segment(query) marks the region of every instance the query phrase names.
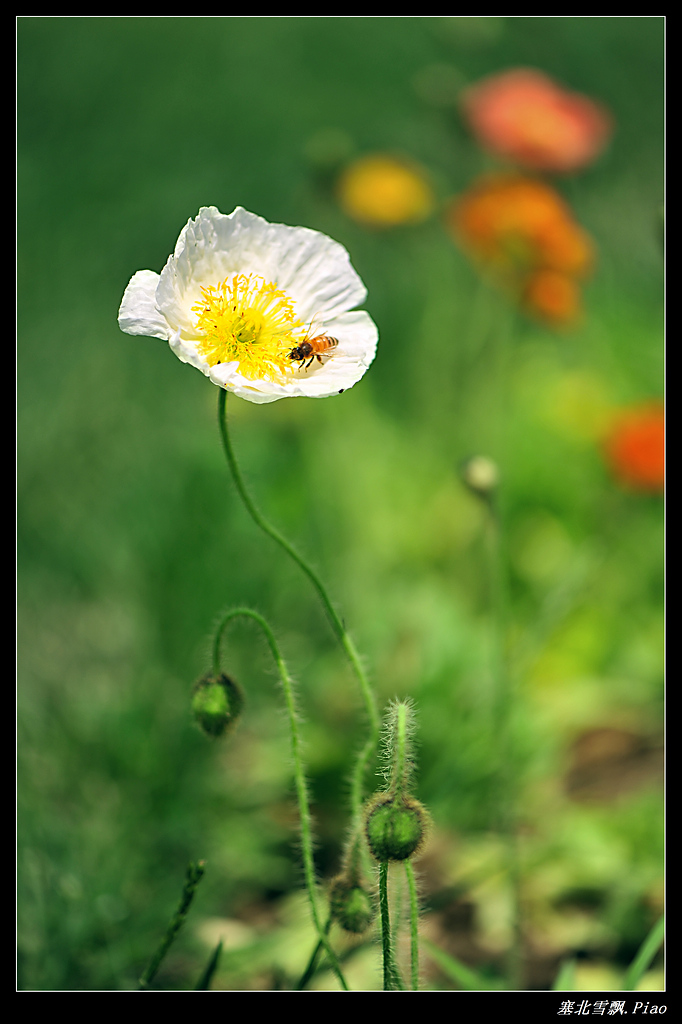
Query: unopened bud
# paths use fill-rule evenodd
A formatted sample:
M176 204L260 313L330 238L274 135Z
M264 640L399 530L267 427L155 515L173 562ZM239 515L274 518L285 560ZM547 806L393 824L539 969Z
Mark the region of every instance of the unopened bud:
M496 489L499 482L499 471L495 462L484 456L474 456L461 463L459 469L462 481L477 497L489 498Z
M347 931L358 934L365 932L374 918L374 908L371 896L358 882L351 880L343 874L332 881L329 895L331 916Z
M196 722L205 733L212 737L220 737L233 728L243 708L244 696L240 686L223 673L217 676L207 675L195 684L192 699L192 712Z
M366 836L369 847L374 857L380 862L407 860L417 851L424 841L428 826L428 815L424 807L416 799L405 795L394 797L385 793L380 795L370 803L366 816Z

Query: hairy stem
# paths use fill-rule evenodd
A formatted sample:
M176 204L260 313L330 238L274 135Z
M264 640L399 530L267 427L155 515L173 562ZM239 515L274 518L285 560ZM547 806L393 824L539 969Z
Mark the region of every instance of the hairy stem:
M223 633L228 624L237 617L247 617L259 624L265 636L277 667L284 693L289 722L296 791L300 818L301 840L305 882L313 921L318 937L329 959L332 968L345 991L348 987L337 959L327 939L326 929L322 926L317 905L315 872L313 854L312 819L303 764L302 747L297 718L292 681L271 629L266 619L254 610L241 607L228 612L223 618L217 630L214 645L214 671L220 672L220 645Z
M380 723L376 702L358 652L340 617L336 611L320 578L308 563L281 533L266 520L257 508L247 490L234 452L229 433L226 409L227 392L221 388L219 392L218 418L223 448L237 491L249 514L259 528L284 549L310 580L322 603L334 632L348 659L359 684L364 705L369 722L370 735L358 755L351 780L351 805L355 825L360 824L364 790L364 782L368 767L378 744Z
M418 932L418 902L416 882L413 867L410 860L405 860L405 869L409 892L410 902L410 924L411 946L411 988L416 992L419 988L419 955Z
M405 990L397 968L395 961L390 925L388 890L388 874L389 866L388 862L382 862L379 866L379 882L381 929L383 961L383 991Z

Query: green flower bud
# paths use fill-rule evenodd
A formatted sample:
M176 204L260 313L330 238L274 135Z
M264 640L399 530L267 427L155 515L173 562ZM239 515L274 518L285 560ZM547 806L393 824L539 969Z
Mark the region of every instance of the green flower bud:
M461 463L459 469L461 479L471 492L483 499L489 500L497 489L499 482L499 470L496 464L490 459L484 456L474 456Z
M374 917L374 906L371 896L362 886L359 882L353 881L343 874L332 881L329 894L331 915L345 930L353 933L360 934L367 930Z
M428 826L428 815L424 807L414 798L404 795L396 797L382 792L371 802L367 810L365 828L368 845L374 857L380 862L407 860L423 845Z
M195 684L192 697L192 711L195 721L206 734L212 737L220 737L235 726L243 707L244 697L241 687L225 674L214 676L209 674Z

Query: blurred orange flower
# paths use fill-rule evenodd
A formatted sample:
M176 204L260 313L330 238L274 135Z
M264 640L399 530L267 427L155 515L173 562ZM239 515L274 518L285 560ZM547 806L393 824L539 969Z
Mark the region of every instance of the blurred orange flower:
M528 311L551 324L558 326L574 323L580 316L582 308L580 292L575 280L566 274L550 269L542 269L529 274L523 294L523 302Z
M622 483L635 490L653 492L663 492L665 476L665 417L663 404L659 402L650 402L625 410L616 418L604 443L604 449L607 461L615 477Z
M593 247L588 235L574 222L570 209L555 190L542 182L513 174L501 174L483 177L451 206L448 217L449 223L463 247L483 262L504 271L526 271L543 268L574 275L583 275L590 267L593 257Z
M426 176L419 168L388 155L377 154L358 159L345 170L339 181L338 192L341 204L346 213L359 222L378 227L391 227L399 224L420 222L430 216L435 204L434 195Z
M544 73L531 69L519 68L491 76L468 88L462 95L461 106L473 132L483 146L494 154L513 161L524 168L537 171L566 172L578 170L593 161L606 145L612 133L612 119L604 107L582 95L566 91Z
M514 290L528 310L554 325L572 322L579 313L580 304L576 280L586 275L595 259L591 238L575 221L568 206L555 190L545 183L515 174L498 174L482 178L452 203L447 214L448 225L462 248Z

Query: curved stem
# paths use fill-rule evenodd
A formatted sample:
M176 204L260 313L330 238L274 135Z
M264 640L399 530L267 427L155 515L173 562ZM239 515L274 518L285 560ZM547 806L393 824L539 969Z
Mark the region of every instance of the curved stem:
M353 773L351 787L351 796L353 813L356 824L360 821L363 796L365 774L373 754L378 744L380 723L379 715L372 691L358 652L341 619L334 607L320 579L308 563L279 531L262 516L247 491L234 452L229 434L226 411L227 392L222 387L219 391L218 418L224 452L239 495L253 521L286 552L310 579L322 602L334 632L345 652L358 681L370 726L370 736L360 752Z
M216 675L220 671L219 660L220 644L225 627L236 617L247 617L258 623L266 637L278 670L285 698L289 721L296 790L299 809L304 875L313 921L318 937L329 959L331 966L345 991L348 987L336 957L330 946L325 928L321 924L317 904L312 832L312 819L302 758L301 746L292 681L278 647L273 632L264 617L251 609L241 607L228 612L223 618L217 630L214 645L214 668Z

